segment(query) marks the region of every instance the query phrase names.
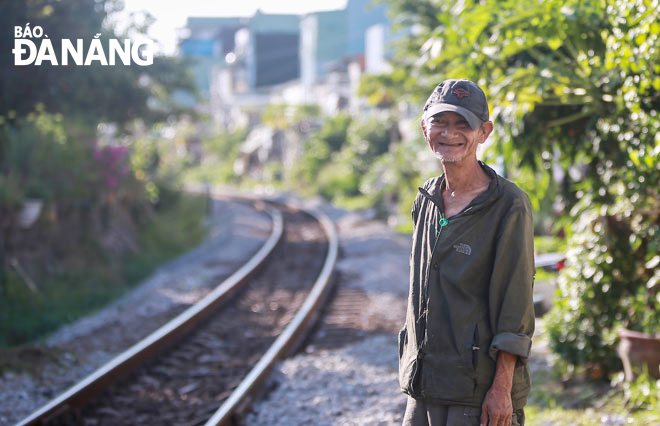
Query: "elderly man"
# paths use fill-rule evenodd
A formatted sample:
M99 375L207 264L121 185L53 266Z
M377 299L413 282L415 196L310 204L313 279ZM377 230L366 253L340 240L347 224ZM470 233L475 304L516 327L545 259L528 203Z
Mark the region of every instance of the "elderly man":
M493 129L484 92L472 81L450 79L439 84L426 102L421 125L426 141L441 163L444 174L429 180L420 188L412 208L414 226L410 270L410 286L406 323L399 336L399 379L401 388L408 396L403 425L493 426L524 425L524 408L530 388L528 362L534 325L532 293L534 270L532 213L528 196L513 183L503 178L476 157L477 146L485 141Z

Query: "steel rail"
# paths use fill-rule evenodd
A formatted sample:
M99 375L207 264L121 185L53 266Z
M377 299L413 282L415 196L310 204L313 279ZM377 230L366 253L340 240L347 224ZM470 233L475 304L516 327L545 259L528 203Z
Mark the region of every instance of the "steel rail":
M318 317L323 303L329 294L331 287L334 268L338 254L338 236L334 224L325 214L317 210L301 209L312 216L321 224L328 239L328 250L323 268L306 300L293 319L258 362L227 399L205 424L207 426L227 425L232 423L232 416L247 405L251 396L258 388L260 384L268 375L277 360L287 355L302 339Z
M210 315L217 306L237 291L264 263L280 241L283 234L283 221L281 212L273 209L268 211L272 218L273 224L270 236L255 255L251 259L202 299L170 321L102 366L82 380L19 422L14 426L25 426L45 423L71 410L79 408L107 387L111 383L130 372L147 359L174 343L197 324Z

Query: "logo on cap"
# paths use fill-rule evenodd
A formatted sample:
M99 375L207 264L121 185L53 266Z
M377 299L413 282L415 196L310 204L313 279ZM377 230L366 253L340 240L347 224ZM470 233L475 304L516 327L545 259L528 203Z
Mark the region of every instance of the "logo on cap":
M464 98L469 96L469 91L463 88L458 88L456 89L455 89L451 92L454 94L460 99Z

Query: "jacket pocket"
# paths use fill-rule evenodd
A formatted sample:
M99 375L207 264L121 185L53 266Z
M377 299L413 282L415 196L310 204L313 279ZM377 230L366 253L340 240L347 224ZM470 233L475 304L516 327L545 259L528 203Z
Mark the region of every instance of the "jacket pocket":
M398 347L399 363L399 382L401 389L408 393L410 392L411 387L411 383L416 373L417 366L416 363L416 358L411 356L410 351L407 350L407 339L408 341L406 326L398 333L398 341L399 349Z
M473 323L472 327L469 325L464 329L461 344L461 351L460 355L465 367L472 375L476 374L480 362L479 358L480 346L480 329L478 323Z
M473 334L473 340L477 344L473 344L472 357L474 361L474 370L478 389L489 388L492 382L494 376L496 363L490 356L488 352L489 346L493 337L487 319L482 318L474 325Z
M474 330L470 350L471 348L472 354L472 366L474 371L477 371L479 356L480 347L479 332L479 327L476 323Z
M427 354L422 359L424 365L420 365L421 373L421 396L430 400L436 399L446 401L453 401L459 404L468 404L474 402L475 382L474 375L469 365L465 365L465 360L459 356L450 357Z
M398 354L400 360L401 360L404 354L404 350L407 343L407 331L405 325L404 328L399 331L398 338L398 345L399 349Z

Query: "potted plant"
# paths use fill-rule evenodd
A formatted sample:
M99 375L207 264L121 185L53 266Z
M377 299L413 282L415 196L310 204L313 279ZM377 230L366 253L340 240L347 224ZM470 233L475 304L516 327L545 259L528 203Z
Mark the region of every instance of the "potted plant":
M644 287L639 288L636 296L631 304L625 326L618 330L619 341L617 352L623 364L626 381L632 382L640 373L647 373L653 379L660 379L660 295L658 291L660 286L660 270L656 269L660 261L660 255L656 255L644 265L646 270L654 272Z

